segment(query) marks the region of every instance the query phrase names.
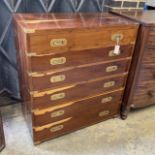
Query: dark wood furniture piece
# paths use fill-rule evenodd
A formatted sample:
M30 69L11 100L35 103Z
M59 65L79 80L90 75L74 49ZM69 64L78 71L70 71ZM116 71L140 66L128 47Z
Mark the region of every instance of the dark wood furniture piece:
M105 13L103 14L19 14L15 15L15 20L18 52L17 54L19 65L19 73L21 90L21 94L23 101L23 110L27 121L31 131L34 143L37 144L48 139L53 138L107 119L115 117L120 114L120 107L131 61L139 24L127 20L121 17ZM120 50L117 49L120 44Z
M1 115L0 113L0 153L5 146L5 141L4 136L3 125Z
M123 11L119 11L121 12L114 12L117 14L132 20L140 23L141 25L139 31L137 42L135 49L135 50L132 63L127 86L126 91L125 97L123 103L122 113L122 117L125 119L131 107L134 108L139 108L147 106L155 103L155 16L155 11L127 11L129 12Z

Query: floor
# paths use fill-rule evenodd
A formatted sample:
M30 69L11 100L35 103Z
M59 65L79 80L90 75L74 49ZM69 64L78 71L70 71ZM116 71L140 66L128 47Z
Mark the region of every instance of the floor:
M6 147L1 153L1 155L155 155L155 105L144 109L138 110L131 112L127 120L124 121L118 118L109 120L87 128L78 131L61 137L53 140L48 141L36 146L33 146L31 138L27 127L23 117L21 113L20 105L15 105L13 106L8 106L2 109L2 113L3 117L5 134L6 138Z

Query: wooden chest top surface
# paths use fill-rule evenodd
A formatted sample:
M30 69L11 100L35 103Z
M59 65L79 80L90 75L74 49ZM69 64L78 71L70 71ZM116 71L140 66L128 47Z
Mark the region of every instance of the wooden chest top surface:
M94 14L88 13L83 13L78 14L72 13L66 13L60 14L62 13L52 14L54 13L48 14L41 14L37 13L39 14L15 14L14 16L15 20L23 29L30 30L35 30L39 31L40 30L51 30L70 29L74 29L89 28L102 27L111 25L117 26L126 25L130 26L131 25L137 25L136 23L128 20L121 17L116 16L109 13L92 13Z
M136 11L130 10L132 11L114 11L115 13L120 14L120 15L136 21L141 23L142 24L150 26L155 26L155 19L154 14L155 16L155 10L139 11L138 10Z

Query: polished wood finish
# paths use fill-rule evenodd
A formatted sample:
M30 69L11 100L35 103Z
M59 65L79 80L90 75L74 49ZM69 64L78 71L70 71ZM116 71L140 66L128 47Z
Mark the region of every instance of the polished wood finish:
M155 66L155 21L154 14L155 16L155 11L127 11L129 12L123 11L113 12L116 14L120 15L129 19L133 21L137 21L141 24L135 50L132 63L130 72L128 80L128 84L126 88L126 94L124 98L122 112L122 118L126 118L128 113L130 109L130 107L135 108L139 108L147 106L155 103L155 96L154 98L155 92L154 94L155 86L155 70L154 72Z
M99 64L97 63L92 66L92 64L90 65L91 64L81 67L83 66L80 66L76 68L69 69L64 71L58 71L54 72L53 70L43 73L36 73L29 75L31 79L32 85L33 86L29 89L32 91L41 90L52 88L55 89L53 88L63 87L71 85L76 84L83 82L88 81L92 79L96 79L105 76L110 76L114 74L119 74L123 72L127 72L129 68L130 61L130 57L128 60L127 58L123 60L119 60L116 62L111 62ZM109 71L110 68L115 68L113 69Z
M93 63L113 60L120 59L132 56L133 46L121 46L121 54L119 55L113 55L112 52L114 48L113 46L110 47L98 49L94 49L78 51L68 52L63 52L58 54L56 53L52 53L48 55L39 55L33 56L33 55L28 57L30 63L32 64L29 64L29 68L31 68L32 72L39 72L56 69L61 69L62 67L69 68L71 67L72 68L74 67L88 64ZM68 61L64 62L60 62L60 64L54 65L51 64L51 61L55 59L60 60L60 61L64 58Z
M91 81L86 83L82 83L77 85L69 86L69 87L58 90L51 90L46 92L46 91L42 93L43 92L39 92L36 94L32 94L33 107L31 108L36 109L40 109L49 107L52 105L56 105L64 103L71 101L77 100L83 98L85 98L96 95L97 94L103 94L103 92L111 91L116 90L122 87L124 87L126 80L126 76L122 76L122 75L118 77L108 77L108 79L99 80L95 81ZM59 94L63 94L66 95L62 98L56 100L52 100L52 96L59 95ZM110 85L109 87L105 87L103 86L111 82L114 82L114 85Z
M34 122L35 126L40 126L58 121L65 118L75 116L73 117L78 117L79 114L84 117L86 113L91 113L89 112L94 111L94 107L95 108L101 109L103 106L107 106L107 104L116 103L116 106L118 106L117 102L118 103L120 103L122 99L123 89L120 89L120 90L112 92L107 94L101 95L99 95L95 97L91 97L83 100L70 102L59 105L53 106L53 107L41 110L36 110L33 112ZM76 110L76 114L75 112Z
M107 119L115 117L119 114L126 81L132 58L138 28L138 24L110 14L104 13L97 13L95 14L19 14L15 15L15 20L17 40L17 46L18 50L17 57L19 64L19 76L20 80L21 94L23 101L23 110L30 129L32 134L34 143L37 144L48 139L56 137ZM120 52L113 49L120 44Z
M5 144L4 133L3 128L3 124L2 119L0 114L0 152L1 152L3 148L4 150Z

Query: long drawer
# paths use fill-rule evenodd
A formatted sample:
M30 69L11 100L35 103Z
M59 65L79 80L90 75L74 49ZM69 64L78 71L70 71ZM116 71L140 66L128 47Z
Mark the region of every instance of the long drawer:
M86 113L90 113L95 108L99 108L99 109L107 105L108 104L114 103L117 104L121 102L124 90L125 89L120 89L119 91L115 91L111 93L106 94L95 97L88 98L88 99L75 102L71 102L57 106L53 106L53 107L41 110L37 110L32 113L33 117L33 126L40 126L55 122L69 117L73 117L75 118L79 117L79 113L81 116L85 116Z
M40 109L45 108L72 101L78 100L80 99L98 95L101 94L105 93L103 92L113 91L121 88L125 86L126 79L127 75L122 73L122 75L112 77L107 79L103 79L87 82L85 82L82 84L70 86L62 89L49 90L49 91L33 93L31 91L32 99L32 108L35 109Z
M61 135L63 135L72 131L74 131L92 124L114 117L119 114L120 110L120 103L119 103L114 102L110 103L105 106L101 107L97 107L92 109L88 107L89 110L87 110L88 112L83 115L79 114L78 116L69 117L53 123L38 127L34 127L33 130L33 135L35 143L38 143L45 140L57 137Z
M128 72L130 61L130 59L123 59L125 60L120 60L115 62L105 63L85 66L86 67L77 67L74 69L57 72L52 72L54 71L42 73L33 73L29 74L29 75L31 79L31 85L30 90L32 91L48 89L60 87L63 87L90 80L103 77L108 76L115 74L119 74L121 73Z
M155 103L155 82L144 82L140 84L139 84L136 89L136 91L134 95L133 101L133 105L138 108L139 107L141 107L153 104Z
M106 48L97 49L93 49L78 51L68 52L64 52L55 54L54 52L50 54L46 55L42 55L36 56L38 55L32 56L34 55L28 56L29 68L29 70L32 72L37 72L50 70L57 69L72 67L99 62L108 61L124 58L132 56L133 48L133 46L132 45L128 45L126 46L121 46L120 50L120 54L117 55L113 53L114 51L114 46Z
M28 52L35 54L48 54L52 52L57 53L61 52L83 50L87 49L91 49L107 47L116 45L117 39L121 40L119 42L121 45L134 44L137 33L137 29L133 28L121 29L118 32L118 28L113 27L112 29L105 28L103 29L97 28L99 29L83 29L83 30L74 32L71 30L66 31L65 33L60 31L58 32L54 32L48 35L30 35L28 39L29 41L29 48Z

